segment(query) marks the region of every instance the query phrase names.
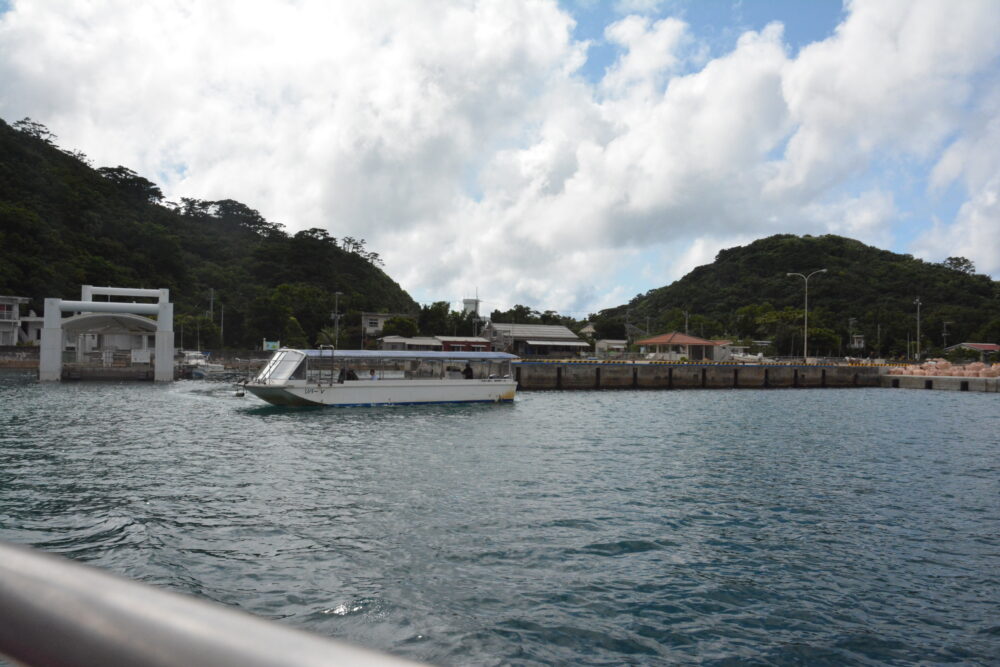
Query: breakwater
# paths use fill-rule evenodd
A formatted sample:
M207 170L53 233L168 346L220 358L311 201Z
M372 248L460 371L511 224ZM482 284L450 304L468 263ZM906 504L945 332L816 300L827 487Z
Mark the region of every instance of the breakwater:
M540 361L515 362L514 370L519 389L530 390L642 389L749 388L817 388L878 387L886 367L870 365L805 365L644 362L570 361Z
M952 391L964 391L994 393L1000 393L1000 378L936 376L931 377L915 376L883 375L880 379L880 386L887 388L918 389L926 389Z

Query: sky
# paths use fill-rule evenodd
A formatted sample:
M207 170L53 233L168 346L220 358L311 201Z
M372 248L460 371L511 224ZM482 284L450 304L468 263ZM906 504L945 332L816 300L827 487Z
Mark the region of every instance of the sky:
M385 260L385 270L421 304L480 296L487 311L522 304L580 318L672 282L725 249L778 233L838 234L935 262L954 255L970 258L980 272L1000 277L1000 14L995 0L808 0L563 0L478 1L176 0L0 0L0 117L10 123L27 116L49 127L63 148L83 151L98 166L124 165L160 185L167 198L237 199L293 232L320 226L336 237L360 237Z

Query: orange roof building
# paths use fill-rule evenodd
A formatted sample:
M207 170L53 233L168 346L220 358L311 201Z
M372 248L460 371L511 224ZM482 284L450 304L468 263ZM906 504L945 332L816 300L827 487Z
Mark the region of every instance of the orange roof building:
M713 349L720 343L677 332L672 332L636 341L636 344L642 347L644 352L659 355L686 357L691 360L713 359Z

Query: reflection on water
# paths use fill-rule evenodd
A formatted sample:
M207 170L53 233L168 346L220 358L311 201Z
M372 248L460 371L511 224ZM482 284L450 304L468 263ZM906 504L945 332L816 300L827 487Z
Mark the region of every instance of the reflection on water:
M691 391L523 393L513 405L405 406L364 409L286 409L267 406L251 396L237 398L228 384L184 381L170 385L36 384L29 373L0 374L0 538L71 556L144 581L222 602L297 626L438 664L723 662L870 664L874 662L992 662L999 655L1000 537L1000 404L996 395L883 390Z

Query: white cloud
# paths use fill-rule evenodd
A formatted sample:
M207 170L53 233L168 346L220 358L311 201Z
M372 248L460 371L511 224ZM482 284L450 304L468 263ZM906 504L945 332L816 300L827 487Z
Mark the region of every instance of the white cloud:
M892 191L896 183L877 166L886 160L925 187L940 189L959 181L970 195L951 229L933 242L964 236L990 237L1000 150L996 72L1000 16L991 0L852 3L838 32L790 57L779 23L742 35L734 49L690 70L699 38L680 20L628 16L606 27L606 38L622 50L601 81L587 82L580 73L588 45L572 40L574 20L554 2L350 3L298 0L143 3L113 0L66 4L52 0L22 0L0 18L0 115L9 121L28 115L47 124L67 147L82 149L100 165L124 164L161 183L169 197L237 198L293 231L315 226L364 239L386 259L388 272L421 300L457 300L478 290L488 301L583 312L660 284L616 285L613 280L649 260L679 268L710 260L720 248L776 232L843 233L874 243L890 240L904 220L920 216ZM1000 265L980 251L979 268Z
M783 93L796 129L775 178L768 185L771 192L810 198L860 171L875 154L886 151L922 161L932 157L946 138L958 128L964 108L975 93L974 76L995 64L1000 47L995 35L1000 27L1000 14L991 0L952 3L936 1L887 0L850 3L850 14L832 38L805 47L783 75Z
M962 206L954 222L946 225L938 225L918 238L913 244L914 252L935 261L941 261L950 256L965 257L975 262L977 273L1000 274L1000 171L990 181L983 185L970 200Z

